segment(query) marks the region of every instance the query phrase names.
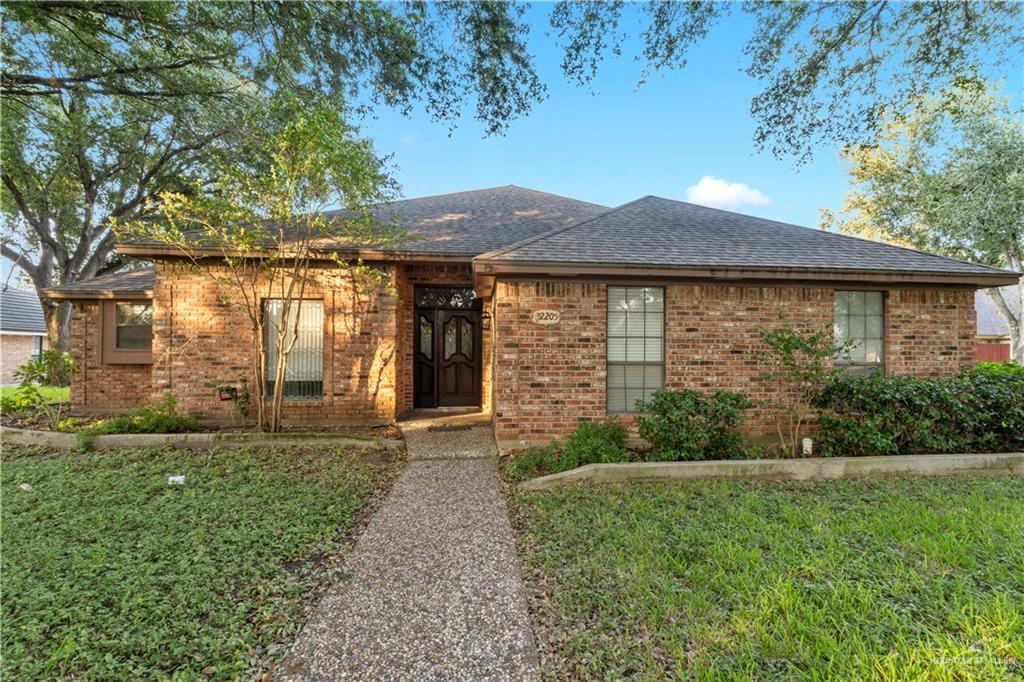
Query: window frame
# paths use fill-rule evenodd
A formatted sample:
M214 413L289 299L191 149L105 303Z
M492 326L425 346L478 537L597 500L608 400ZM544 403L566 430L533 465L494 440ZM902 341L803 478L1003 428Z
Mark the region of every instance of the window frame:
M667 312L667 286L660 284L634 284L615 283L605 285L605 367L606 371L605 392L605 410L607 415L635 415L643 413L635 407L635 401L632 408L627 406L625 410L614 410L610 408L611 370L612 366L621 367L639 366L644 367L659 367L661 371L661 386L658 390L665 390L667 379L665 371ZM660 289L662 294L661 345L661 357L660 362L647 362L612 361L609 357L610 323L609 316L611 312L609 302L611 298L611 291L616 288L629 289ZM646 332L643 337L631 337L647 339ZM621 338L631 338L626 335Z
M152 342L149 349L126 349L117 347L117 337L116 308L118 304L139 305L149 306L153 310L153 299L141 299L119 298L101 301L101 333L102 363L107 364L153 364Z
M285 390L282 397L285 402L310 404L324 402L327 388L326 381L327 372L326 367L327 359L326 352L328 345L327 305L323 297L314 296L292 299L293 304L301 300L303 305L307 302L315 302L320 304L321 312L320 353L320 392L316 395L287 395L287 379ZM263 328L264 360L269 363L270 358L269 343L270 324L267 317L267 311L268 303L272 301L283 301L283 298L269 296L262 299L260 312L263 320ZM273 389L269 366L264 366L264 402L270 402L273 398Z
M881 334L880 339L881 345L879 362L861 362L836 358L833 362L834 367L841 370L877 370L877 376L886 376L887 368L887 309L888 291L881 289L855 288L837 289L833 290L832 322L833 326L833 338L838 342L844 340L835 335L837 298L840 293L879 293L881 300ZM853 374L870 375L862 372L849 372ZM865 336L860 340L866 340Z

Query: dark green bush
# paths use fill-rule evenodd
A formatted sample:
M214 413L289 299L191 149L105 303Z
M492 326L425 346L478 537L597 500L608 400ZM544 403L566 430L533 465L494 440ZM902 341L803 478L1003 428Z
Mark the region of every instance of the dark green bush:
M1012 361L1004 362L979 362L972 368L963 372L966 374L985 376L1013 376L1024 377L1024 366Z
M128 414L96 422L86 431L81 432L87 439L98 435L148 433L179 433L197 430L199 423L195 416L181 413L176 410L176 403L173 396L168 396L164 400L138 409Z
M942 379L921 379L910 377L842 377L829 382L817 399L818 406L825 411L819 420L818 442L824 456L837 456L958 452L984 452L1015 450L1024 447L1024 376L1007 373L994 373L981 369Z
M722 391L717 391L706 396L691 390L656 392L650 401L639 405L646 414L639 419L639 434L656 447L647 459L658 461L725 459L745 458L747 454L740 429L745 419L744 411L753 405L745 394Z
M561 465L568 469L591 463L610 463L626 461L629 457L629 452L625 445L626 431L615 419L600 422L581 422L567 440L560 454Z
M624 462L630 460L630 453L625 444L626 431L615 419L602 422L581 422L561 447L556 441L545 447L537 446L530 447L524 452L511 456L505 465L506 473L512 478L518 480L572 469L587 464Z

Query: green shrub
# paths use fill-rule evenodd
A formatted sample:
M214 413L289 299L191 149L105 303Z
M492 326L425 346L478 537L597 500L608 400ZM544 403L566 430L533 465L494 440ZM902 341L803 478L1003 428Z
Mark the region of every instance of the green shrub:
M745 394L722 391L718 391L706 396L691 390L656 392L650 401L640 404L640 409L647 413L639 419L639 434L656 447L648 459L660 461L721 459L733 459L747 457L740 429L745 419L744 411L753 405Z
M625 445L626 431L615 419L600 422L581 422L567 440L560 454L560 470L565 470L591 463L611 463L627 461L629 457L629 452Z
M140 408L128 414L96 422L87 430L81 432L87 441L97 435L144 433L181 433L195 430L199 425L197 418L192 415L179 413L176 409L176 402L173 396L169 396L160 402Z
M818 443L826 456L1004 451L1024 448L1024 376L1011 373L994 373L983 369L944 379L921 379L910 377L844 377L835 379L827 385L818 398L818 406L826 411L819 420Z
M625 444L626 433L624 428L614 419L601 422L581 422L561 447L556 441L545 447L534 446L509 458L505 465L506 474L516 480L524 479L572 469L591 463L609 463L624 462L630 460L630 453Z
M823 414L819 418L818 446L824 456L866 456L899 454L899 447L892 429L887 428L884 420L878 416L844 415Z
M69 386L74 366L73 356L69 353L53 349L47 349L41 353L39 357L26 362L15 370L12 374L23 384L36 383L44 386L63 387Z
M522 452L511 455L504 463L504 470L509 477L514 480L523 480L547 474L557 472L559 451L557 443L553 443L547 446L532 446Z
M1024 366L1012 361L1004 362L979 362L972 368L964 372L964 374L983 376L1013 376L1024 377Z

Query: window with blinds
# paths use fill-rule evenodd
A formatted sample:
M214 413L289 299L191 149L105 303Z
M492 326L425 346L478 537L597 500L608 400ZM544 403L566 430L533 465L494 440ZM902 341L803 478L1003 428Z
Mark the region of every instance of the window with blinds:
M285 325L286 333L286 344L295 338L295 344L287 357L283 393L286 398L297 399L321 399L323 392L323 303L319 300L291 300ZM277 363L276 337L284 316L285 301L280 299L266 299L264 303L266 366L266 396L273 395Z
M654 392L664 388L664 289L660 287L640 287L608 286L607 309L607 412L635 412L637 401L649 400Z

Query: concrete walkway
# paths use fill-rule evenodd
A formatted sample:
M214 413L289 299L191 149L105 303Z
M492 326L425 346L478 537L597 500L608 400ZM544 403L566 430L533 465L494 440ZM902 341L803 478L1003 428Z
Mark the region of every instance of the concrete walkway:
M275 673L274 679L305 680L531 680L539 678L535 648L510 524L491 458L495 448L490 426L446 425L441 420L403 422L410 462L344 562L350 579L327 594L300 635L292 651Z

